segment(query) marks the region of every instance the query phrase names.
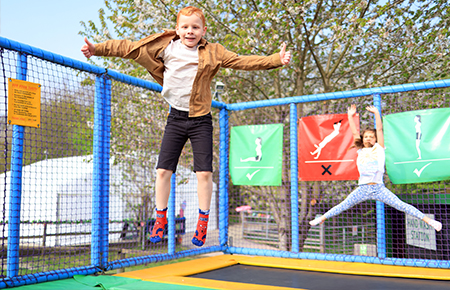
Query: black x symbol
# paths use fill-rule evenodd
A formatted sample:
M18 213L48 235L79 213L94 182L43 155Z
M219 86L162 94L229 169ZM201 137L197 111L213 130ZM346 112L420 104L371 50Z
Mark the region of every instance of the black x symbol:
M332 174L329 170L331 166L330 164L328 167L326 167L323 165L321 165L324 170L325 171L321 174L324 175L326 174L324 173L329 173L331 176Z

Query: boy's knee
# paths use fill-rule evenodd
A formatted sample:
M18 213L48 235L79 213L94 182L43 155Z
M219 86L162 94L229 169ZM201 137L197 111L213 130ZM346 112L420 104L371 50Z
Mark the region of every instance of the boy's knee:
M207 181L212 180L212 172L206 171L198 171L196 172L197 178L200 181Z
M171 178L171 177L173 173L171 170L164 169L158 168L157 171L157 178L160 179L167 179Z

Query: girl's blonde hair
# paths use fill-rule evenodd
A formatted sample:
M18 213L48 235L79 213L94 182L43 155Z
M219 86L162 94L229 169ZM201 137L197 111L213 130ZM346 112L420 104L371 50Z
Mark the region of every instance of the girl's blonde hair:
M189 16L190 16L194 14L200 18L202 20L203 26L206 26L206 20L204 14L202 10L196 7L190 6L189 6L182 9L178 12L177 19L177 24L178 24L180 16L180 15Z

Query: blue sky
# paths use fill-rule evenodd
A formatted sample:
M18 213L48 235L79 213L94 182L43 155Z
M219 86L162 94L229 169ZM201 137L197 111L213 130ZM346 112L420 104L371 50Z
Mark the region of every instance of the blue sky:
M98 10L104 6L104 0L0 0L0 36L55 53L82 61L87 61L80 51L81 46L84 44L83 37L77 34L83 29L79 21L85 21L92 20L98 24Z

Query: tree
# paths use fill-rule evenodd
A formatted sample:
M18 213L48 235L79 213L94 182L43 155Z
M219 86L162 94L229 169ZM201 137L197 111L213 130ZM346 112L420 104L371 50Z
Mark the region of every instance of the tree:
M100 27L92 21L83 24L85 29L80 33L98 42L115 37L137 40L154 32L160 32L164 28L174 28L178 10L185 6L192 5L202 8L206 15L208 28L206 37L208 41L222 43L226 48L239 54L257 54L266 55L277 52L282 42L286 41L293 54L291 64L285 68L270 71L252 72L221 70L216 77L227 85L227 93L223 95L224 102L235 102L278 98L428 80L447 77L449 73L448 41L450 34L448 30L450 9L443 0L338 1L331 0L231 1L196 0L192 1L133 1L116 0L107 2L108 13L100 9ZM286 205L289 201L289 169L285 168L282 188L247 189L260 196L273 211L280 229L280 249L289 249L288 238L290 229L283 225L286 216L290 215L288 206L280 206L280 201ZM234 112L230 114L231 125L262 123L285 123L289 115L288 107L273 107L253 112ZM311 200L320 194L318 184L312 185L303 183L300 192L301 199L300 218L301 228L309 228L307 222L316 212ZM149 74L133 62L109 58L103 60L105 66L135 76L150 79ZM319 113L315 105L299 105L299 116ZM333 101L322 104L321 113L328 113L338 106ZM289 143L285 142L285 156L289 156ZM317 188L310 195L309 188ZM300 238L306 239L306 231Z

